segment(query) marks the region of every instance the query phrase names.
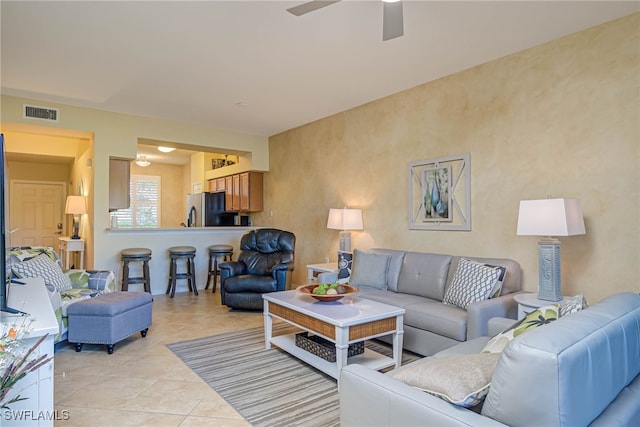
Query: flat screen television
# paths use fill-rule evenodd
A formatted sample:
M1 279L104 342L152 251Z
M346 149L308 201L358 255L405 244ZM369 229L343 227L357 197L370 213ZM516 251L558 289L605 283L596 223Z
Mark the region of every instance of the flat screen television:
M7 303L8 289L10 285L10 275L6 268L7 256L6 227L6 211L8 207L7 177L5 175L5 152L4 135L0 133L0 181L2 184L2 189L0 192L0 267L4 275L4 279L0 286L0 311L13 314L22 314L21 311L8 307Z

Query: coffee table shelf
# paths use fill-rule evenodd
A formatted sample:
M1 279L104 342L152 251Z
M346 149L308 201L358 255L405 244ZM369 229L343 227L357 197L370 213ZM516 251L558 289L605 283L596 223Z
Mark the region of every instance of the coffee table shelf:
M336 363L328 361L314 354L295 345L295 334L289 334L287 335L282 335L270 338L271 343L292 355L336 379L338 379L338 371ZM347 362L350 364L356 363L361 364L371 369L379 370L396 365L394 359L381 354L365 347L364 353L349 357Z
M292 290L263 294L264 308L265 349L269 349L273 344L334 378L339 379L341 369L349 363L358 363L376 370L392 366L398 368L401 364L403 336L403 319L405 309L353 296L349 296L337 301L329 303L320 302L307 295ZM335 344L336 352L336 362L330 362L295 345L295 334L277 336L273 336L272 326L273 318L280 319L303 330L316 334ZM382 336L391 335L393 343L393 359L366 348L363 354L348 357L348 344Z

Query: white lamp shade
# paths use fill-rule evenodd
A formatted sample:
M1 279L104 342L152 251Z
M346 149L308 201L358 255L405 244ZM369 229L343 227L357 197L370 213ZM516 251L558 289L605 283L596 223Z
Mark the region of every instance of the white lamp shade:
M327 229L348 230L363 230L362 210L358 209L338 209L330 208L327 224Z
M87 213L86 202L86 198L83 196L68 196L66 200L65 213L68 214L83 214Z
M586 234L582 211L579 199L542 199L540 200L525 200L520 202L517 229L517 235L556 236L569 236Z

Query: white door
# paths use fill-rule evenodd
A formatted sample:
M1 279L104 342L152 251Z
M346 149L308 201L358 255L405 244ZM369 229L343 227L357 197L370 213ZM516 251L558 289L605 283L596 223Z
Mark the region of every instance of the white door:
M10 225L8 229L11 233L11 246L34 246L32 245L58 247L58 237L62 235L63 225L63 215L65 195L65 183L55 182L21 181L12 180L10 187L10 215L9 219Z

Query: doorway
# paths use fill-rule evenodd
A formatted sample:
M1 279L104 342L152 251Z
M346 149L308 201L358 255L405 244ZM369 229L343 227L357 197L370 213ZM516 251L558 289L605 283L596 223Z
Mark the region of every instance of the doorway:
M64 229L63 212L63 204L66 197L66 184L62 182L32 181L21 180L10 180L9 206L9 229L11 246L50 246L58 249L58 239L62 234Z

